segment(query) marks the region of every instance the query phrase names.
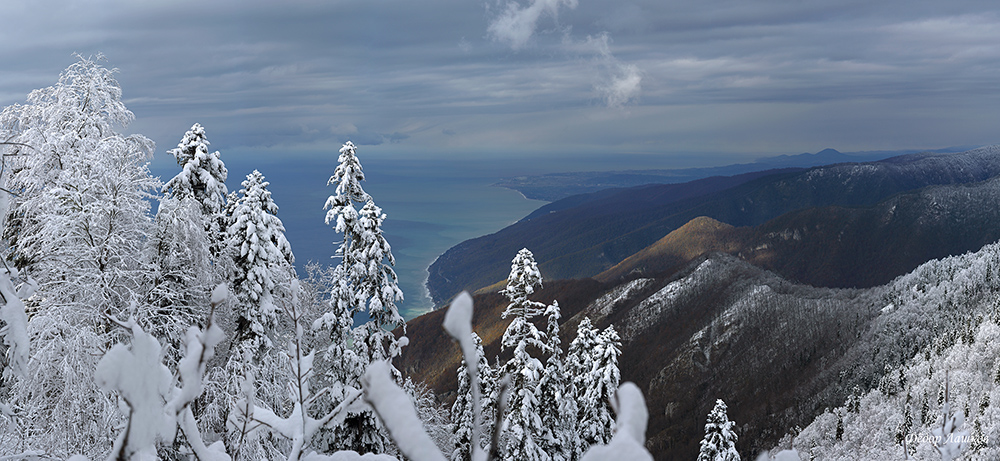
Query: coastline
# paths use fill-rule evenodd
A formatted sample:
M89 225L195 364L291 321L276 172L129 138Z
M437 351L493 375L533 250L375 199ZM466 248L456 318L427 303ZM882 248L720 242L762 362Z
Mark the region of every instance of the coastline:
M438 306L430 293L430 289L428 285L430 273L430 269L440 258L445 253L452 248L466 241L497 232L509 226L519 222L535 210L551 202L529 198L519 191L515 189L510 188L494 183L485 186L485 187L508 191L516 192L521 204L530 204L532 208L523 207L527 211L512 216L508 214L506 221L498 221L495 216L491 216L492 220L496 221L496 225L488 228L480 227L480 232L468 237L454 240L452 244L438 254L434 258L424 269L423 274L423 280L421 285L423 293L427 301L432 306L423 313L433 311L445 305Z

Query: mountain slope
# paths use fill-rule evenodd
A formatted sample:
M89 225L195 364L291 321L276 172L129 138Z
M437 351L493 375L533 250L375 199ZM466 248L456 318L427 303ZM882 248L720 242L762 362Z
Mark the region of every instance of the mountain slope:
M1000 194L1000 176L983 182L930 187L896 195L870 207L820 207L790 212L758 226L737 228L706 217L696 218L655 243L593 278L603 282L611 282L626 276L646 276L677 270L700 255L713 251L720 251L735 255L755 265L773 271L794 282L827 287L870 287L886 283L929 260L963 253L1000 239L1000 208L993 206Z
M695 191L678 199L677 185L655 185L597 194L591 199L580 199L570 208L560 208L556 202L533 213L531 217L490 235L463 242L441 255L429 269L428 287L436 302L441 302L463 289L475 289L505 278L508 261L521 247L532 249L544 277L557 279L594 276L639 251L698 216L707 216L734 226L758 225L791 211L824 206L871 206L895 194L934 185L967 183L985 180L1000 174L1000 148L994 146L956 154L914 154L869 163L836 165L767 175L721 190L708 190L698 196Z
M933 445L931 437L934 430L940 429L944 411L942 390L947 386L951 412L962 411L966 421L961 428L972 440L960 459L1000 460L1000 447L990 442L1000 430L1000 407L992 403L1000 400L1000 383L995 372L1000 365L1000 313L995 302L968 306L967 311L974 316L957 330L945 331L934 340L934 345L908 359L907 363L880 379L877 388L865 393L859 392L843 406L824 411L794 438L795 449L807 459L900 459L903 451L900 437L907 440L907 450L914 459L939 459L940 454ZM788 447L792 440L786 436L778 445Z
M978 313L976 306L991 305L1000 293L1000 246L993 243L974 253L929 262L886 285L865 289L828 289L797 285L730 255L714 254L700 258L675 275L662 278L642 278L603 288L595 282L581 282L588 288L569 302L562 331L572 331L585 315L599 327L614 324L624 340L620 362L623 380L635 381L645 393L650 412L648 446L657 459L694 459L702 433L704 418L717 397L729 403L729 416L739 425L741 453L746 456L771 447L792 427L807 425L825 409L842 405L849 395L875 388L887 374L941 337L958 338L956 332ZM439 386L445 380L453 382L458 354L450 365L434 371L426 358L434 352L420 351L426 335L442 336L439 330L410 328L411 345L403 356L403 367L419 379L428 374L438 375L434 390L447 397L448 390ZM489 308L477 322L477 329L498 329L498 309ZM498 302L497 294L476 296L477 307ZM567 295L577 290L573 284L549 283ZM545 293L538 300L548 302L555 293ZM425 357L415 366L408 355Z
M740 255L747 246L746 241L751 228L737 228L708 217L702 216L693 219L653 244L634 254L593 278L602 282L614 282L629 276L648 276L656 274L675 272L695 259L703 255L714 252L721 252Z

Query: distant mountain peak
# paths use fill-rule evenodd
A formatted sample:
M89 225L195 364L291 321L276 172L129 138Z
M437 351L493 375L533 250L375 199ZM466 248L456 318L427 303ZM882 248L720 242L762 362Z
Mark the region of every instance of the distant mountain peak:
M832 148L826 148L813 155L821 156L826 155L842 155L842 153Z

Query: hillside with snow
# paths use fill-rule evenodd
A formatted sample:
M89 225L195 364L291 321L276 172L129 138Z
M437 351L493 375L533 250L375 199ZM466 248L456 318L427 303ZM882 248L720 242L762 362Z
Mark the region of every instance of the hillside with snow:
M705 417L716 398L724 398L741 437L738 447L745 457L775 446L794 428L808 426L817 416L881 385L916 355L942 349L972 334L1000 294L1000 246L992 243L973 253L928 262L887 284L866 289L829 289L799 285L726 254L713 254L692 262L683 272L664 278L639 278L597 290L586 288L591 300L563 304L571 316L563 327L570 330L585 317L597 325L614 325L622 337L621 379L636 382L645 393L650 410L648 447L657 459L694 458ZM557 284L551 292L540 292L539 299L555 295L566 286ZM492 321L482 318L478 324L487 329ZM426 368L416 374L427 377L432 371ZM487 303L492 295L486 294L476 297Z

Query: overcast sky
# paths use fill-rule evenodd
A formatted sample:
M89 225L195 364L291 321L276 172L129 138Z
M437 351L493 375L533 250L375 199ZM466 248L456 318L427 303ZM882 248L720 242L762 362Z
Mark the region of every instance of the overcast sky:
M174 146L194 121L205 126L214 148L276 156L291 152L334 151L349 138L373 155L427 156L677 154L711 165L721 152L748 155L815 152L828 146L844 151L943 147L1000 143L1000 1L855 0L729 1L525 0L502 2L473 0L257 1L7 0L0 3L0 106L23 101L29 90L52 85L77 54L105 54L109 67L117 67L126 103L137 117L130 130L155 139L158 154Z

